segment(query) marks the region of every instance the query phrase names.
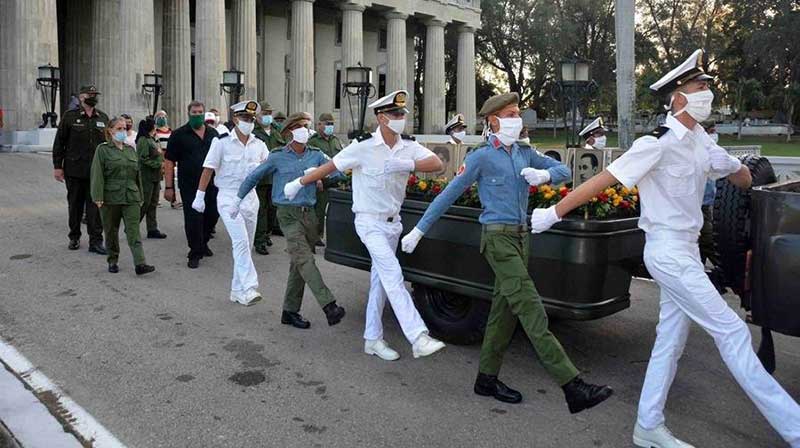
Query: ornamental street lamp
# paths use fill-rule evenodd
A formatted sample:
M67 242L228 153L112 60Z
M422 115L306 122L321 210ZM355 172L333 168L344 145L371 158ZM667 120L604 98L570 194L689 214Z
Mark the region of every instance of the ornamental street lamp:
M49 120L51 126L55 128L57 125L57 115L55 112L55 105L56 97L60 82L60 69L51 65L48 62L48 65L38 67L38 78L36 79L37 87L42 92L42 98L46 111L42 116L43 121L39 128L46 128Z
M149 74L144 74L144 82L142 85L142 91L146 94L152 94L153 98L153 103L152 116L155 116L158 110L158 98L164 94L162 79L162 75L158 74L153 71Z
M565 128L567 132L566 144L567 148L579 147L580 143L577 134L578 130L577 113L580 103L586 100L597 86L596 82L591 78L591 61L577 56L573 56L559 62L558 80L556 87L561 97L565 114L564 118ZM571 129L567 127L568 113L568 109L571 116Z
M376 94L375 86L371 84L372 77L371 72L371 68L362 66L359 61L358 66L346 67L346 81L344 84L343 96L347 96L350 115L352 122L352 130L348 135L349 140L355 138L364 132L365 117L367 106L367 100ZM355 115L353 112L353 100L357 101L356 105L359 119L357 128L355 121Z
M234 69L223 71L223 81L220 85L220 94L226 93L229 94L230 101L229 106L229 116L230 114L230 107L239 102L240 100L240 96L245 92L244 81L245 72Z

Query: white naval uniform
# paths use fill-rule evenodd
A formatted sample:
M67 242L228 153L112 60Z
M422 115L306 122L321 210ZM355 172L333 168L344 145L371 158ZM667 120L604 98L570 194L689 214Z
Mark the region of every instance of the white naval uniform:
M215 173L214 183L218 188L217 205L218 211L232 242L232 250L234 262L233 276L231 284L231 298L243 301L247 291L258 289L258 276L251 257L251 247L253 247L259 203L255 190L251 191L240 203L238 216L234 219L230 217L230 207L238 201L238 189L246 177L261 163L267 159L268 153L266 145L251 133L245 146L239 139L235 131L224 137L213 141L202 167L214 169Z
M753 350L749 328L726 303L709 280L701 263L697 240L703 221L701 206L707 177L714 179L731 174L726 172L715 172L711 168L707 149L716 145L700 125L690 131L670 114L664 125L670 129L662 137L646 136L638 139L628 151L608 167L608 171L628 188L638 185L641 199L641 214L639 225L646 233L644 260L649 272L661 288L659 324L638 407L638 422L644 429L653 430L665 421L663 410L689 331L690 322L694 321L712 336L723 360L741 387L780 435L795 448L800 447L800 407L762 366Z
M411 297L405 286L401 267L396 256L397 247L402 230L399 212L405 197L409 172L384 174L384 162L390 158L420 160L437 156L415 141L399 139L392 149L384 142L380 131L376 131L369 139L351 144L333 157L333 163L339 171L352 170L353 208L356 231L369 253L372 261L370 289L366 312L366 324L364 338L368 340L379 340L383 338L382 314L387 296L407 340L412 344L427 328L414 305Z

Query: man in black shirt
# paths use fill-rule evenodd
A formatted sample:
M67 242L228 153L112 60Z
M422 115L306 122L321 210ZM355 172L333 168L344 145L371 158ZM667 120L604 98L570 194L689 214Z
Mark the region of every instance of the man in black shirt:
M177 163L178 171L178 183L183 203L190 204L194 201L203 169L203 163L212 141L218 134L213 127L205 125L204 120L205 107L203 103L194 100L188 105L189 122L173 131L169 139L165 156L165 200L172 202L175 200L174 167ZM202 257L214 255L207 245L219 217L216 202L217 190L212 180L206 191L205 198L206 208L202 214L189 207L183 207L185 232L189 248L188 259L188 267L193 269L199 267L199 261Z

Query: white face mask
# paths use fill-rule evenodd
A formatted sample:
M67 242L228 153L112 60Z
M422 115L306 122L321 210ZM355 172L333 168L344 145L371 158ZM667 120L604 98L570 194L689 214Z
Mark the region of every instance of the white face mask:
M466 135L466 131L457 131L459 132L453 132L451 136L459 141L463 141Z
M401 134L403 131L405 127L406 123L406 119L404 117L403 119L395 120L391 120L391 118L388 122L388 127L396 134Z
M293 141L297 142L301 144L305 144L309 138L309 129L305 127L301 127L292 130Z
M712 103L715 95L709 90L704 90L695 93L687 94L680 92L679 93L685 97L687 101L687 105L681 110L674 114L674 116L680 115L681 113L685 112L691 116L695 121L700 122L705 121L710 116L712 108Z
M252 122L246 122L242 120L238 120L237 127L242 134L246 136L250 135L254 128L254 123Z
M603 136L595 137L594 139L594 143L592 146L596 149L602 149L606 147L607 142L607 138L604 134Z
M514 118L498 118L499 122L499 131L495 134L505 146L509 146L518 140L523 124L522 118L518 117Z
M530 145L530 139L529 137L525 137L527 138L519 139L518 142L523 144Z

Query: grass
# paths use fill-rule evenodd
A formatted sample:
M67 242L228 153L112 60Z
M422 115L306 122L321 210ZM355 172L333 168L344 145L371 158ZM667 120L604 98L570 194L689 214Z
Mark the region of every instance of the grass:
M741 140L737 140L736 136L728 135L722 135L720 138L720 144L724 146L757 145L761 145L762 149L762 155L771 156L783 156L800 157L800 137L794 136L791 142L786 142L785 136L772 136L768 137L758 136L744 136ZM566 134L562 131L557 131L554 138L552 130L538 129L531 135L531 140L534 145L540 148L551 148L564 147L566 143ZM607 134L607 147L616 147L618 143L617 136L614 132Z

